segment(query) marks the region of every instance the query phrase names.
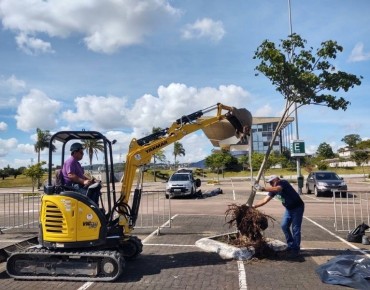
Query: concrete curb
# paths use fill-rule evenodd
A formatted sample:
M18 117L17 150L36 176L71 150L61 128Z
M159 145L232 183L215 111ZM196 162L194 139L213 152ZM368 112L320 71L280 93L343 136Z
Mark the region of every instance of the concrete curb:
M205 238L199 239L201 240L196 241L195 245L200 248L206 252L213 252L219 254L221 258L227 259L244 260L248 260L252 258L255 254L255 250L252 246L247 248L245 247L240 248L220 242L214 239L230 234L235 234L235 232L231 233ZM286 250L287 246L286 244L278 240L270 239L266 239L269 246L276 252L282 251Z

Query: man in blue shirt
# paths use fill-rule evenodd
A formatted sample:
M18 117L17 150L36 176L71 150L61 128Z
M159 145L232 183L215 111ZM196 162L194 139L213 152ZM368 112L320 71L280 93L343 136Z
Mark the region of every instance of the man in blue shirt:
M281 227L284 233L286 239L287 245L287 251L291 252L293 256L298 256L300 251L301 235L301 228L304 210L304 203L295 189L291 185L287 180L281 180L278 176L272 175L267 181L271 186L265 188L261 187L257 188L262 191L268 191L268 195L262 200L253 205L254 209L264 205L276 196L281 200L282 204L286 210L281 222Z

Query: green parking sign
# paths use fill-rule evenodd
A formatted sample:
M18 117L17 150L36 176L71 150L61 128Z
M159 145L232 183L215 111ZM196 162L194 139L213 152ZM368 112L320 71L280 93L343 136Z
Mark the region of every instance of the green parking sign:
M291 152L291 156L294 157L301 157L306 155L305 152L305 144L303 140L293 140L290 145Z

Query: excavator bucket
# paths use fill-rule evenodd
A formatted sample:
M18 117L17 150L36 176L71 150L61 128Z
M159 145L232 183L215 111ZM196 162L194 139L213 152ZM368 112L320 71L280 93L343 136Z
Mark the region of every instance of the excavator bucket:
M247 137L250 133L252 124L252 115L247 109L243 108L239 109L233 108L226 116L226 120L216 123L202 129L203 131L214 147L224 148L229 146L232 144L239 144L247 145Z

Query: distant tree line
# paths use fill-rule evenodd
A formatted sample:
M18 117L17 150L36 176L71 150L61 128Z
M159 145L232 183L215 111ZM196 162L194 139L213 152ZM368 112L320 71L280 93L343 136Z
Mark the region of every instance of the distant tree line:
M253 152L251 156L251 166L249 163L249 156L244 155L238 158L232 156L230 152L223 151L213 153L205 159L206 166L216 173L224 173L225 171L246 170L251 168L255 171L259 169L265 157L265 153ZM344 151L346 148L340 148L336 154L328 143L324 142L318 146L316 153L312 156L307 156L301 159L301 165L306 168L307 171L311 171L315 168L322 170L328 169L328 159L339 158L339 153ZM345 143L352 153L348 159L355 162L357 166L360 166L367 163L370 158L370 140L362 140L358 134L351 134L343 137L341 141ZM284 147L281 154L279 151L273 151L269 156L266 162L265 168L268 169L277 166L287 169L295 170L296 166L295 159L290 154L290 150Z
M3 168L4 169L0 169L0 176L3 181L6 177L10 177L13 176L15 178L23 173L26 168L27 167L21 167L17 169L11 168L9 164L8 166Z

